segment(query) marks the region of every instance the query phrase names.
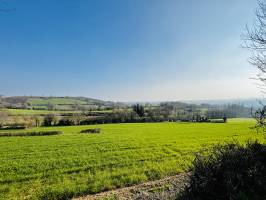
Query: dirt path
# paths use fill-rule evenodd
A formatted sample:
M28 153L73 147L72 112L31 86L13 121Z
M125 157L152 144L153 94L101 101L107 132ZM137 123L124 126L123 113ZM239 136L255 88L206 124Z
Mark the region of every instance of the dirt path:
M174 176L168 177L160 180L148 182L142 184L129 187L113 190L93 195L90 195L83 197L72 199L75 200L108 200L106 199L113 200L164 200L175 199L176 195L185 187L188 182L189 177L189 173L181 173L181 174Z

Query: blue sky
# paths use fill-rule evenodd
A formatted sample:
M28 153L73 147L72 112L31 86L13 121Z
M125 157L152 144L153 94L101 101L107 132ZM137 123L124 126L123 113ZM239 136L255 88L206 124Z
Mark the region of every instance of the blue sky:
M0 7L15 10L10 12L0 12L0 94L6 95L85 96L107 100L124 101L149 101L211 99L240 98L261 96L259 91L250 78L257 72L247 61L249 53L241 47L241 35L244 31L246 24L252 23L257 2L252 0L146 0L1 0Z

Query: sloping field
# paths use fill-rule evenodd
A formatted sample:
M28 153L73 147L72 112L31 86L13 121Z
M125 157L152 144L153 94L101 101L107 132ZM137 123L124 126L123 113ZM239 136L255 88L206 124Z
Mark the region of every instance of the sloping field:
M59 111L43 110L35 110L19 109L5 109L3 110L9 113L9 115L15 116L22 115L39 115L56 114L68 114L77 113L81 113L81 111Z
M13 116L30 115L39 115L56 114L67 114L82 113L82 111L73 111L55 110L39 110L21 109L3 109L3 111L5 111L9 113L9 115ZM90 111L90 113L111 113L114 111L110 110L103 110L99 111L95 110L97 111Z
M209 147L213 144L234 140L238 140L242 142L250 138L263 140L263 137L250 128L255 122L248 120L235 120L225 124L205 123L159 123L127 124L115 124L88 126L68 127L57 127L32 129L27 131L39 131L56 130L64 132L60 135L25 137L0 137L0 198L7 199L64 199L70 197L96 193L116 188L127 186L176 174L188 170L194 157L194 153ZM80 131L89 128L101 128L101 134L79 134Z
M27 101L33 105L48 105L49 103L57 105L63 105L67 104L71 105L78 104L85 104L88 102L77 99L73 98L65 98L53 97L55 98L49 97L51 98L31 98Z

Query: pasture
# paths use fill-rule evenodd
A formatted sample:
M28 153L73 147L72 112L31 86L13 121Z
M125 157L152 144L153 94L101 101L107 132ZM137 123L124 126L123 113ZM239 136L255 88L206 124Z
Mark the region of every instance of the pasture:
M53 98L52 97L48 98L31 98L27 101L31 104L34 105L46 105L50 104L63 105L70 104L68 105L81 104L88 104L86 103L88 102L77 99L71 98L55 98L57 97Z
M4 109L2 110L8 112L10 116L26 116L41 115L54 114L61 115L59 114L63 115L78 114L82 113L82 111L76 110L40 110L22 109ZM95 110L93 111L88 111L91 113L111 113L114 111L110 110L103 110L97 111L99 110Z
M59 135L26 137L0 137L0 199L64 199L75 196L90 194L121 187L127 186L176 174L188 170L194 157L194 153L210 147L214 144L235 140L243 142L249 139L256 139L264 141L264 137L254 130L250 129L255 123L250 120L238 120L231 120L227 123L141 123L123 124L113 124L82 126L37 128L29 129L28 132L37 131L61 131L64 133ZM101 128L101 134L81 134L80 131L91 128ZM10 132L19 132L19 130L13 130Z
M23 109L5 109L3 110L9 113L9 115L13 116L17 116L30 115L28 116L35 115L39 115L56 114L66 114L81 113L81 111L71 111L55 110L39 110Z

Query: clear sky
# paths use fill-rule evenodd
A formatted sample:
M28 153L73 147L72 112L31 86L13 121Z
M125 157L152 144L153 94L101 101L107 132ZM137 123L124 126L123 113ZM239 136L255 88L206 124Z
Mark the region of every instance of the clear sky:
M254 76L255 70L247 61L248 57L248 51L241 48L241 35L244 31L246 24L253 22L257 1L251 0L117 0L0 0L0 9L16 9L9 12L0 12L0 94L6 95L85 96L107 100L124 101L142 101L216 99L251 97L256 97L260 94L250 77Z

